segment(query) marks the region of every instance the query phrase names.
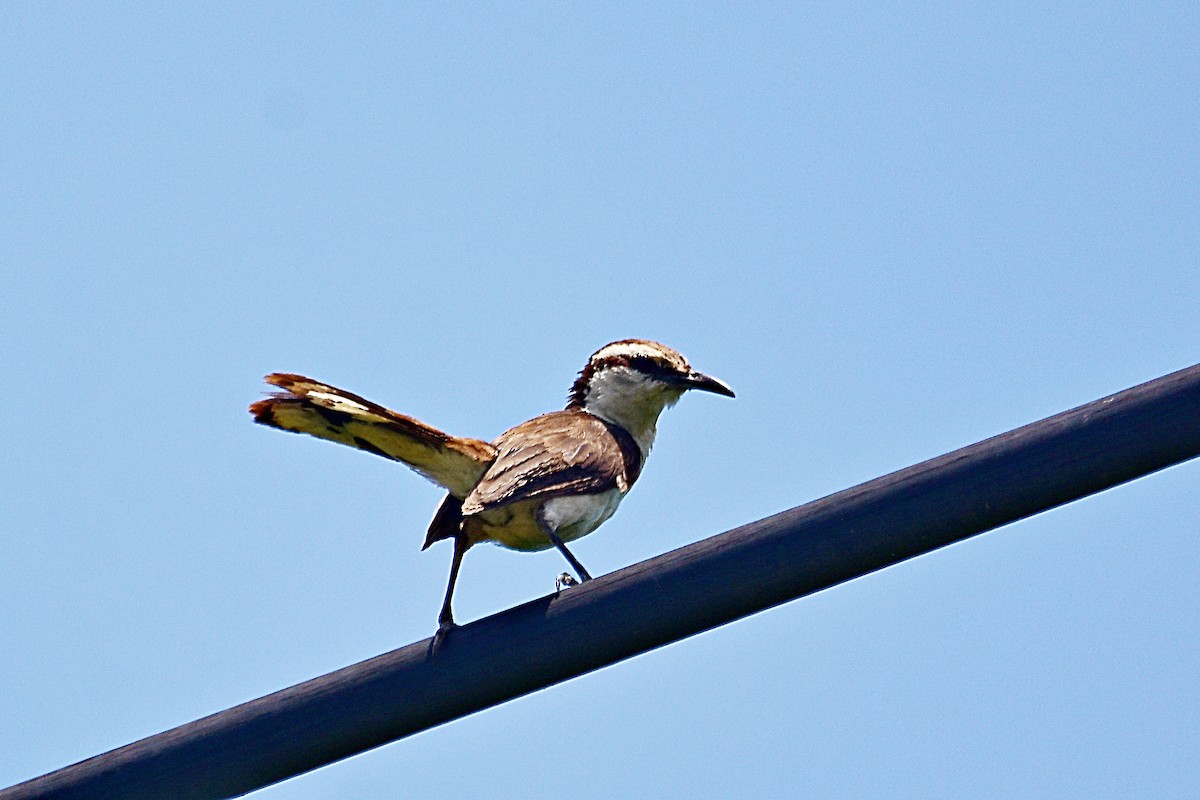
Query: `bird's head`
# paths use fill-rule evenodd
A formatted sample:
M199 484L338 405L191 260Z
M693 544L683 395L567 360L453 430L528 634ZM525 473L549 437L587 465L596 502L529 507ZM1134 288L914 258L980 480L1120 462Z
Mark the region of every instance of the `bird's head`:
M691 368L682 354L662 344L650 340L628 339L607 344L593 354L572 387L567 408L579 408L624 428L636 439L644 454L648 452L653 442L657 419L663 410L673 404L688 390L695 389L733 397L735 392L724 382Z

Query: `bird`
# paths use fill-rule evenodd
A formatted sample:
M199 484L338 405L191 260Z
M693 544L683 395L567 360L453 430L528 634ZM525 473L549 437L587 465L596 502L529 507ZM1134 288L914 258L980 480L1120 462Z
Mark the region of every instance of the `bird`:
M427 530L422 550L443 539L454 541L448 586L438 618L438 638L444 638L455 626L451 603L464 554L473 546L488 541L516 551L534 552L557 548L583 583L592 577L566 546L608 521L637 480L654 443L659 415L690 389L735 397L727 383L692 368L682 354L666 345L646 339L624 339L607 344L592 354L572 385L565 409L540 415L508 429L492 442L452 435L352 393L297 374L272 373L264 381L280 390L250 405L249 410L259 424L344 444L404 464L447 491ZM566 572L558 580L558 588L578 583Z

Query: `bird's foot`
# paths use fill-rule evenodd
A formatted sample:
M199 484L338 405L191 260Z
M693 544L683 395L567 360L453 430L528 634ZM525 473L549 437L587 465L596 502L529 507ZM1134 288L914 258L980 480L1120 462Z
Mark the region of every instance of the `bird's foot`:
M439 621L439 627L432 640L431 649L434 653L445 643L449 635L457 626L452 619L443 619Z

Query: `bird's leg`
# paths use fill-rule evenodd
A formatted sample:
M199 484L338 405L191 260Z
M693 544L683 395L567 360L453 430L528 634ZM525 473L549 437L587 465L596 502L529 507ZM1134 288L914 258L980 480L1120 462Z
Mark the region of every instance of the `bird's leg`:
M557 534L539 515L538 524L554 545L563 555L579 576L580 580L584 582L591 580L591 576L582 565L567 548L564 542Z
M452 598L459 570L464 554L470 546L466 536L460 533L454 537L454 550L448 584L443 604L438 618L439 628L435 638L435 645L440 643L455 626L451 606Z

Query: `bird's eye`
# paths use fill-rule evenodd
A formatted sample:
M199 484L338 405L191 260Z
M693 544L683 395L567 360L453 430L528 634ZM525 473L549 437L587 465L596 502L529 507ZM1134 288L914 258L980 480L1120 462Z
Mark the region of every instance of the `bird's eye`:
M637 355L639 356L633 356L629 359L629 363L632 368L641 372L653 375L662 371L662 367L653 357Z

